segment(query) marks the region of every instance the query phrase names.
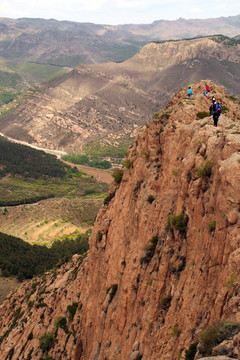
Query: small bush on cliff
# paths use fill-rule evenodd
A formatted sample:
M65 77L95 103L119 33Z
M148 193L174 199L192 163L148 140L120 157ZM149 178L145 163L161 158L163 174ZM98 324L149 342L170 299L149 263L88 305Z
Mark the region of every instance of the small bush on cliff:
M171 335L170 333L171 337L179 337L181 333L181 330L176 326L174 326L171 330Z
M196 119L199 120L209 116L209 112L203 111L199 112L196 114Z
M96 241L99 242L102 240L102 233L99 229L96 236Z
M187 231L188 217L186 214L182 213L179 215L169 215L168 218L167 227L168 229L172 227L176 229L177 230L179 230L180 234L185 235L186 235Z
M202 346L201 353L205 356L210 356L212 353L212 349L223 341L231 338L239 332L240 328L240 323L233 322L225 320L219 320L204 330L202 332L200 338L201 336L201 342Z
M44 351L42 352L49 351L53 344L54 339L52 335L53 334L51 334L46 333L43 335L39 338L40 348Z
M162 298L161 302L161 306L163 310L166 310L170 307L172 298L171 294L166 295L168 296Z
M115 194L115 191L110 193L105 197L104 201L104 205L108 205L110 201L114 198Z
M73 319L75 314L78 307L78 303L76 302L74 302L74 304L73 302L71 306L70 304L67 308L67 309L69 313L69 317L68 318L70 323Z
M209 232L211 232L211 233L215 231L216 227L216 220L212 220L209 224L208 228L209 226Z
M66 334L68 334L69 330L68 332L67 321L65 317L57 317L54 323L54 324L56 328L56 331L59 327L63 329Z
M123 162L123 166L129 169L130 168L133 166L133 162L132 161L128 159L124 159Z
M197 351L197 343L192 343L186 351L185 356L185 360L194 360L195 355Z
M199 177L206 178L211 176L213 164L212 163L210 160L207 159L201 163L199 167L196 167L196 175Z
M112 174L112 175L114 179L115 183L120 184L123 176L123 170L119 168L115 168Z
M155 199L156 198L152 195L149 195L147 199L147 201L151 204Z
M150 244L146 246L146 254L140 260L140 262L141 264L146 263L146 264L150 263L151 260L154 255L155 251L158 241L158 236L152 236L154 237L150 240Z

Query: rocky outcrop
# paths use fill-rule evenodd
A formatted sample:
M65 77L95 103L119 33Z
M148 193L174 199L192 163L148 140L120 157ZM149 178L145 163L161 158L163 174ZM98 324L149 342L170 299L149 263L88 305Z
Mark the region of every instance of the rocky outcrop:
M212 118L207 114L211 101L202 95L205 85L204 81L192 86L194 96L189 100L184 89L177 93L162 112L154 115L153 121L143 128L128 151L122 179L120 185L112 184L108 198L98 214L90 240L90 250L85 260L75 255L71 262L59 269L33 280L19 289L0 308L1 323L0 328L2 359L38 359L43 358L85 360L159 359L172 360L184 355L190 344L200 343L202 331L219 319L233 323L240 322L239 308L240 304L239 290L240 238L239 234L240 174L240 105L238 100L225 95L223 88L210 83L213 94L224 106L218 127L214 127ZM219 359L227 359L226 354L217 353ZM199 359L202 350L198 348ZM236 340L234 347L239 348Z

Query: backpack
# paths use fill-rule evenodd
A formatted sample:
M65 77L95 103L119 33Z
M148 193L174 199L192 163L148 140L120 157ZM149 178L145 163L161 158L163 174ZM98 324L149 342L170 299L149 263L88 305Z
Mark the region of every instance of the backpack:
M218 105L217 111L223 112L222 111L222 106L223 105L219 104Z

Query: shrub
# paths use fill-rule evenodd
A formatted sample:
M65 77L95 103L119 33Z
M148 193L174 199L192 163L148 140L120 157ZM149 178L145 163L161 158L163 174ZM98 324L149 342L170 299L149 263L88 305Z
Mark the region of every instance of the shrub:
M99 229L96 236L96 241L100 242L102 239L102 233Z
M133 162L132 161L128 159L124 159L123 162L123 166L129 169L130 168L133 166Z
M108 205L110 201L114 198L115 194L115 190L114 192L110 193L105 197L104 201L104 205Z
M53 343L53 339L54 340L52 335L47 333L46 333L39 338L40 347L45 353L45 351L49 351Z
M169 334L173 337L179 337L181 332L181 330L176 326L174 326L171 331L171 334Z
M162 298L161 302L161 306L163 310L166 310L170 307L172 298L171 294L166 295L168 296Z
M57 330L59 327L63 329L66 334L68 334L68 332L67 321L65 317L57 317L54 324Z
M199 167L196 167L196 175L199 177L206 178L211 176L212 169L213 165L211 161L207 159L201 163Z
M158 241L158 236L152 236L154 237L150 240L150 244L146 247L146 252L145 256L140 259L140 262L141 264L146 263L146 264L150 263L151 260L154 255L155 251Z
M185 360L194 360L195 355L197 351L197 343L192 343L186 351L185 356Z
M188 217L186 214L182 213L179 215L169 215L168 218L167 226L168 228L172 226L173 227L177 230L179 230L179 231L182 235L186 235L187 231Z
M149 195L147 199L147 201L151 204L155 199L156 198L152 195Z
M227 106L223 105L222 108L222 113L225 113L229 111L229 108Z
M203 330L200 336L201 338L201 342L203 347L203 351L202 353L206 356L210 356L212 353L212 349L217 345L223 341L232 337L239 332L240 328L240 324L225 320L219 320L214 323L214 324Z
M216 220L212 220L209 224L208 228L209 226L209 232L214 232L216 227Z
M134 195L135 200L136 199L139 193L141 186L142 183L144 182L142 178L141 180L137 181L136 186L135 186L133 191Z
M114 179L115 183L120 184L123 176L123 170L119 168L115 168L112 174L112 175Z
M199 112L196 114L196 119L199 120L209 116L209 112L203 111Z
M77 301L76 303L75 301L74 304L73 302L71 306L70 304L67 308L68 312L69 312L69 316L68 318L70 322L72 321L76 312L78 305Z

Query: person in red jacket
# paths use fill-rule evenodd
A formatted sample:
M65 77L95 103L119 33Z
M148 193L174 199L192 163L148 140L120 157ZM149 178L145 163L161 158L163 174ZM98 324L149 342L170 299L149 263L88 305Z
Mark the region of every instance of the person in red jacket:
M210 92L210 88L206 83L206 91L207 93Z

